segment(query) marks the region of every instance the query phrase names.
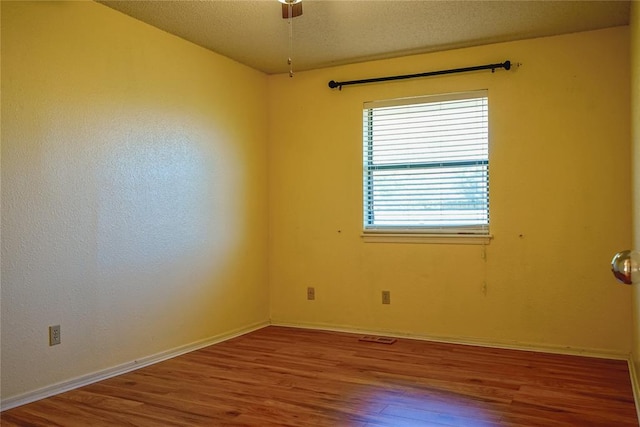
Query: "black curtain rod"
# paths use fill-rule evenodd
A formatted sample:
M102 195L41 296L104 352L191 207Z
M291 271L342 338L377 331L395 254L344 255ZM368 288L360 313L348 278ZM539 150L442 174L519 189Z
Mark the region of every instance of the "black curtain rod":
M331 89L338 88L341 90L343 86L361 84L389 81L423 77L442 75L491 69L495 73L495 69L502 68L509 71L511 67L511 62L508 60L503 63L491 64L469 67L445 70L436 71L414 74L365 79L341 82L337 82L333 80L329 81L328 85Z

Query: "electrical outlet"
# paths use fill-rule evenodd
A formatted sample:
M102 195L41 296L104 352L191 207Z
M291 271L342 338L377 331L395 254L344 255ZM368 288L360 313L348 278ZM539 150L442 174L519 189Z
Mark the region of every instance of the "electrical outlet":
M51 346L61 344L61 330L60 325L56 325L54 326L49 326L49 345Z
M382 304L390 304L390 291L382 291Z
M313 287L308 287L307 290L307 299L310 300L315 300L315 288Z

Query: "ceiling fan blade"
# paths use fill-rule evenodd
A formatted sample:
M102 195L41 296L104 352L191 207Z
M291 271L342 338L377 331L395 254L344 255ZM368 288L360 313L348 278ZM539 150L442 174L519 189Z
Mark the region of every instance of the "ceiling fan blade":
M302 15L302 2L299 2L292 5L291 6L292 14L292 18L298 17L298 16ZM282 18L284 19L288 19L289 17L289 5L287 4L282 4Z

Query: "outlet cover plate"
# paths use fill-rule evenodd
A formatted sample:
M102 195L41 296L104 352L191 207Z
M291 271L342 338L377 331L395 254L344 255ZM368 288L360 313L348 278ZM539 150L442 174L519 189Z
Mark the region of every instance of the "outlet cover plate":
M382 304L390 304L390 291L382 291Z
M53 326L49 326L49 345L52 346L56 345L61 344L61 330L60 325L57 325Z

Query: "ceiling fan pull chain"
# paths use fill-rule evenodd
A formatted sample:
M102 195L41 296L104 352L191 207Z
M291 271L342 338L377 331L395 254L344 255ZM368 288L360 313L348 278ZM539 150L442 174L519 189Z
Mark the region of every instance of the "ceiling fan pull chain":
M278 0L282 5L282 18L286 18L288 22L287 23L289 27L289 47L287 64L289 65L289 76L292 77L294 76L293 67L293 18L302 15L302 7L301 0Z
M292 25L293 17L293 7L291 2L288 2L288 13L289 35L289 55L288 59L289 71L289 77L293 78L293 71L292 60L293 52L292 54L293 48L293 23Z

